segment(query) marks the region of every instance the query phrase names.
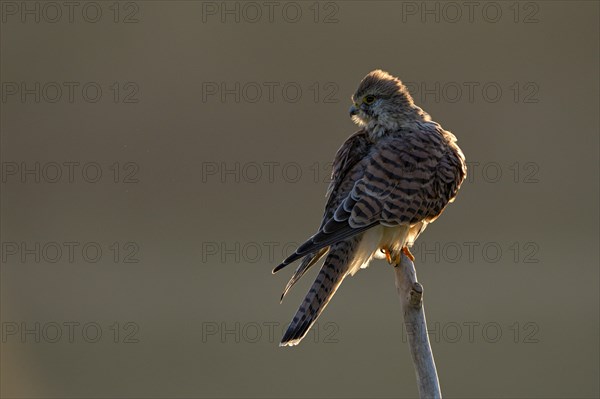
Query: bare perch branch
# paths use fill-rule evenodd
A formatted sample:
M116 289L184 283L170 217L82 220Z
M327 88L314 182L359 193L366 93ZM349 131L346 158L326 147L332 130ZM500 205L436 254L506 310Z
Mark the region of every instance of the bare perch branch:
M423 302L423 287L418 283L414 263L402 252L399 264L394 265L396 286L403 312L404 320L410 349L416 374L419 394L421 398L442 398L435 364L427 332L427 328Z

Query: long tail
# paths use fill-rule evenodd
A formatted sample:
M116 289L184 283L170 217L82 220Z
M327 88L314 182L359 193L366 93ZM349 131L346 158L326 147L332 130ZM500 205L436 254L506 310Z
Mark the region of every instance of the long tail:
M280 302L282 302L284 298L289 291L295 284L306 272L310 268L320 260L323 255L327 252L329 248L325 247L317 252L306 256L305 257L287 284L280 298Z
M290 324L281 341L280 346L290 346L297 345L304 337L325 308L341 284L343 280L349 273L354 254L360 239L359 237L353 237L335 244L330 247L329 252L317 277Z

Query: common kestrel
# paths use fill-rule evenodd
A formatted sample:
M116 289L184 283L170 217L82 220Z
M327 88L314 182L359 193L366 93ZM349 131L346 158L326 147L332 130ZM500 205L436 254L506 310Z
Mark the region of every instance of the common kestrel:
M408 249L428 224L438 218L448 204L453 201L466 175L465 159L452 133L446 131L414 102L406 87L400 80L381 70L374 70L364 77L352 98L353 104L349 111L352 119L361 129L348 138L337 152L333 164L332 179L327 193L328 197L322 222L318 231L275 269L274 273L300 258L304 258L285 288L281 300L306 271L326 255L323 266L280 342L282 346L298 344L323 311L346 276L355 274L359 269L367 267L372 258L385 258L391 263L397 261L401 251L413 259Z

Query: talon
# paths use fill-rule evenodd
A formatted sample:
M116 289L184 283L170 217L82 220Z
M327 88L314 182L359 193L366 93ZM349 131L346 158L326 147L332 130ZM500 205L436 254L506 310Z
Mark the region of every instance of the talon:
M405 255L413 262L415 261L415 258L406 245L405 247L403 247L401 251Z
M392 264L392 259L390 251L385 247L380 249L382 253L384 253L389 264Z

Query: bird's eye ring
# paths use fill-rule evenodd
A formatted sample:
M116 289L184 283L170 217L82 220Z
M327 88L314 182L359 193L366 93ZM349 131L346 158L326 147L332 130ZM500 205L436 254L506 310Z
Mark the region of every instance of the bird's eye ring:
M375 100L375 96L371 95L368 95L363 98L363 102L368 105L373 103Z

